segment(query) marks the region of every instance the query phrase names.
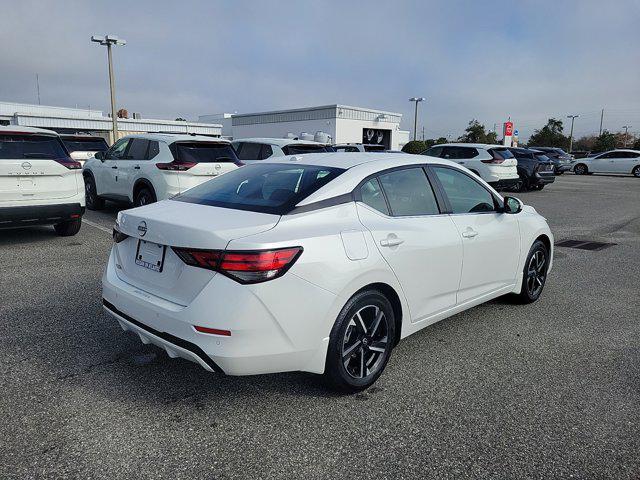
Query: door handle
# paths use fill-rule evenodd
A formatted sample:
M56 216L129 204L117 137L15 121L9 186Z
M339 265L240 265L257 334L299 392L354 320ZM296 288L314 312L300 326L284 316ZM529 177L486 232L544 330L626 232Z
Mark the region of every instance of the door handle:
M113 169L117 169L119 167L115 166L110 167Z
M394 234L390 234L384 239L380 240L380 245L384 247L390 247L397 246L405 242L403 240L399 238Z
M135 169L139 170L140 168L140 166L139 165L135 165L134 168Z
M462 231L462 236L465 238L472 238L478 235L478 232L469 227L463 232Z

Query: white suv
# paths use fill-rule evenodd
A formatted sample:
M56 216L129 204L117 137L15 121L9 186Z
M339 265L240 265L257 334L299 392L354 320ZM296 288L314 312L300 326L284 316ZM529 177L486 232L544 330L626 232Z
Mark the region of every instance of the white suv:
M517 160L509 150L502 145L461 143L435 145L421 154L450 160L464 166L495 188L499 189L513 187L520 181L517 170Z
M385 152L386 148L384 145L378 144L347 143L343 144L336 144L332 147L338 152L352 153L359 152Z
M287 138L246 138L233 141L232 144L239 158L242 163L251 163L269 158L310 153L335 152L334 148L325 144L312 141L299 140Z
M119 140L105 152L97 152L94 158L87 160L84 166L84 174L87 208L94 210L104 208L104 200L123 201L139 206L165 199L232 170L236 169L239 165L237 157L229 141L204 136L165 134L143 134L127 136Z
M0 228L29 226L38 224L53 225L57 233L62 236L75 235L80 230L85 204L81 165L76 161L72 160L56 132L35 128L12 126L0 126Z

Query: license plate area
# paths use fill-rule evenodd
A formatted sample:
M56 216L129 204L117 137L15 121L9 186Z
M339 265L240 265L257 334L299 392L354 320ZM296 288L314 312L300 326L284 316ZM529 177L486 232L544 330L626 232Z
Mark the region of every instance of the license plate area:
M166 251L166 246L142 240L138 240L138 244L136 252L135 264L156 272L161 273L163 268Z

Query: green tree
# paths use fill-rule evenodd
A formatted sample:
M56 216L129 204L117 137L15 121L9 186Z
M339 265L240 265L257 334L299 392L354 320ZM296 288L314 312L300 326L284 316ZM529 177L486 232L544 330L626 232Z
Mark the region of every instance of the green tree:
M607 130L603 130L602 134L597 137L594 143L593 150L597 152L602 152L612 150L616 148L616 134L612 133Z
M496 141L494 131L487 134L485 126L473 118L469 123L463 135L458 138L459 142L468 143L495 143Z
M530 138L528 144L532 146L568 148L569 143L569 139L563 132L563 121L553 118L549 118L547 124L539 130L535 130L533 134Z
M598 136L596 135L587 135L573 141L573 150L584 151L594 151L594 146L597 140Z
M415 154L419 154L423 152L429 148L425 141L419 140L415 140L409 142L403 146L402 151L406 153Z
M438 137L440 138L436 139L434 144L438 144L437 145L448 143L448 142L447 138L443 137Z
M635 141L632 148L636 150L640 150L640 137L638 137Z
M498 142L497 138L497 134L495 131L491 131L486 134L486 138L484 143L491 144L497 144Z

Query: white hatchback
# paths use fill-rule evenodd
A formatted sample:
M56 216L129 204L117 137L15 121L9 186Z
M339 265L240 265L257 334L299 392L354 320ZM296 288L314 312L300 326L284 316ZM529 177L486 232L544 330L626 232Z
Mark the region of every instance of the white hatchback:
M573 170L575 174L608 173L617 174L630 174L640 179L640 151L627 149L614 150L591 157L582 158L576 161Z
M403 338L435 322L499 296L512 293L522 302L533 302L539 298L552 265L553 237L544 218L512 197L503 198L481 179L453 162L403 154L337 153L286 157L282 160L249 165L158 204L120 212L114 231L114 244L103 278L103 307L123 328L164 349L172 357L182 357L198 363L207 370L242 375L300 370L322 374L341 390L356 391L370 386L381 374L395 345Z
M138 206L144 205L169 198L174 195L240 167L236 154L229 141L205 136L166 134L141 134L123 137L115 143L105 152L97 152L94 157L87 160L84 167L87 208L94 210L103 209L105 200L128 202Z
M64 236L75 235L80 229L85 206L84 188L80 163L70 158L68 153L56 132L36 128L13 126L0 126L0 228L29 226L38 224L53 225L58 234Z
M450 144L435 145L421 154L446 159L464 166L495 188L499 189L513 187L520 182L517 170L517 160L505 146L485 144L452 143Z

